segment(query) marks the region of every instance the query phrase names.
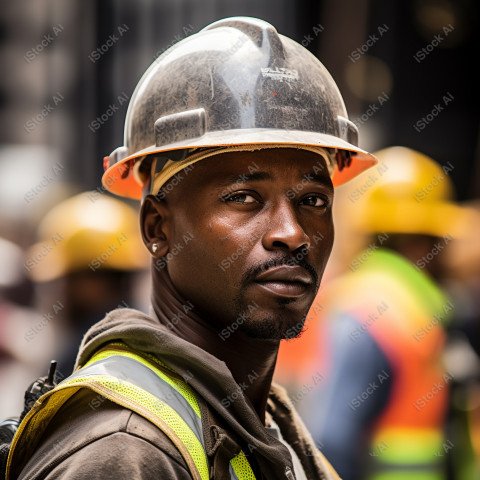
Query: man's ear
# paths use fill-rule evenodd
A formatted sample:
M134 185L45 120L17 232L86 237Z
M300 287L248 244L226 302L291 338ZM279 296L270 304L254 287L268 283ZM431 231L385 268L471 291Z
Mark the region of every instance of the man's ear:
M143 240L147 248L154 257L158 258L166 255L169 250L170 235L171 231L170 226L170 221L171 217L169 208L164 199L159 199L152 195L147 195L143 201L140 213L140 227Z

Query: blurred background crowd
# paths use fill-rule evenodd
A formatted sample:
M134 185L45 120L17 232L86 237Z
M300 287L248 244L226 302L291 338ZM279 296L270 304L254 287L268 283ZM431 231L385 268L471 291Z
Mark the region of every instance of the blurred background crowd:
M217 19L237 15L260 17L313 52L329 70L343 95L349 115L360 131L360 147L378 153L379 165L336 191L335 210L336 239L333 253L318 296L308 316L306 333L282 346L276 379L285 385L319 446L345 479L480 479L480 210L479 89L474 70L478 48L479 4L474 0L338 0L70 0L0 0L0 55L4 72L0 83L0 417L17 416L23 408L23 391L37 376L46 374L50 358L59 360L59 377L66 377L73 368L77 347L86 329L114 308L130 307L149 310L149 259L138 232L137 204L112 197L101 184L102 158L121 144L127 104L143 72L167 48Z

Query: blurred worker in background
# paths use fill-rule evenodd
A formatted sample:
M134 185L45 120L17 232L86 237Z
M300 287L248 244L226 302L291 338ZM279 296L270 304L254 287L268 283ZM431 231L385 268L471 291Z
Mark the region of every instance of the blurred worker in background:
M467 225L465 211L452 203L452 187L447 168L443 168L421 153L402 147L392 147L378 152L379 164L372 172L350 185L349 195L354 204L351 219L360 233L370 235L368 246L349 264L349 271L327 286L322 298L322 315L326 323L322 350L325 354L321 366L323 386L313 394L318 402L317 410L311 420L316 441L345 480L366 478L387 480L392 479L442 480L446 476L445 458L449 448L444 432L451 375L443 367L441 359L445 339L444 326L452 316L454 304L439 285L443 274L441 261L442 253L449 241L463 232Z
M52 209L42 220L38 229L38 242L30 248L26 265L32 279L36 282L38 289L39 310L54 324L59 340L55 354L60 373L64 378L72 372L80 342L85 332L113 308L139 306L135 294L135 283L139 281L141 273L148 265L148 257L145 253L138 227L138 219L135 210L121 201L96 191L80 193L67 199Z
M448 325L448 342L446 347L445 360L446 366L453 376L448 429L448 435L452 445L449 465L453 480L467 480L480 477L480 200L462 205L471 211L471 220L463 235L452 240L447 246L445 252L445 261L447 274L446 285L455 305L454 321Z
M33 301L33 288L28 278L24 267L26 260L24 253L17 245L0 237L0 384L1 388L0 403L0 419L16 415L23 409L23 400L25 390L32 380L44 373L54 349L54 333L51 326L46 325L44 319L30 307ZM33 332L41 332L41 335L34 335Z

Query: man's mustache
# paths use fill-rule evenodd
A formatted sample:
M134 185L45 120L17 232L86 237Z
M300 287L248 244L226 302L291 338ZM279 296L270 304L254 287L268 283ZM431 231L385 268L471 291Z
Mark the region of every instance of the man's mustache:
M259 274L274 267L283 266L299 266L305 269L309 273L312 278L312 283L318 290L319 284L319 279L315 267L306 260L306 253L301 251L296 255L285 255L273 258L267 261L252 267L244 274L243 283L245 285L254 281Z

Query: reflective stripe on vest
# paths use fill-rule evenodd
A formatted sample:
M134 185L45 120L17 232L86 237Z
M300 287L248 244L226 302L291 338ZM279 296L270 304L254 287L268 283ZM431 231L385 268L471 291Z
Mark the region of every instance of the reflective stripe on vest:
M103 397L144 417L164 432L179 450L195 480L209 480L208 459L204 449L200 408L195 394L186 382L157 359L151 356L147 358L136 354L119 344L112 344L93 356L85 365L40 398L22 422L13 440L7 464L7 479L13 462L17 462L17 454L27 459L31 456L42 434L51 419L65 402L81 388L88 388L99 394L99 403ZM235 480L256 479L243 451L230 461L230 477Z
M443 436L441 432L433 429L408 429L392 428L384 431L376 437L371 454L376 458L372 474L368 476L369 480L395 480L405 478L412 478L420 480L445 480L445 469L443 463L444 446L442 442Z

